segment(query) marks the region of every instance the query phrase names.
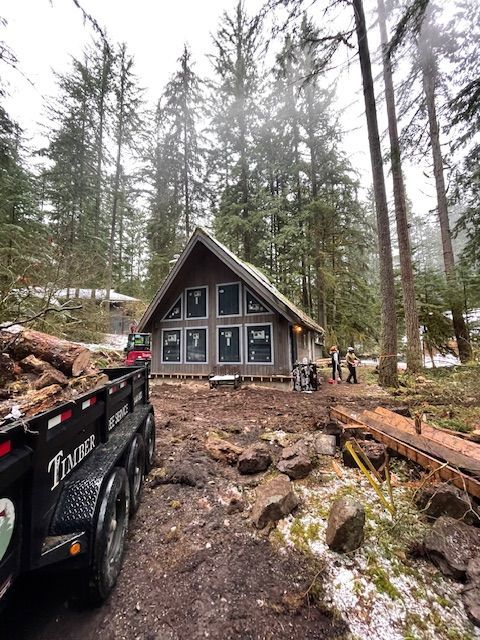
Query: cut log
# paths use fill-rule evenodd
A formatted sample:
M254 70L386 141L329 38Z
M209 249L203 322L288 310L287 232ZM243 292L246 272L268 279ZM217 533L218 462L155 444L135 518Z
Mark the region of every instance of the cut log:
M30 417L39 414L52 408L60 402L64 401L62 394L62 386L54 384L39 390L30 392L20 398L12 399L2 404L0 409L1 417L5 417L14 405L18 406L20 410L26 417Z
M34 373L40 376L33 384L34 389L40 389L53 384L58 384L65 387L68 383L68 378L60 371L47 362L41 360L33 355L29 355L19 363L23 370L29 373Z
M38 390L53 384L57 384L64 387L68 384L68 379L62 372L52 367L45 371L35 382L33 386Z
M12 348L8 350L15 358L20 360L32 355L48 363L68 376L76 377L82 374L85 370L89 368L91 360L91 354L89 350L81 346L38 331L28 330L24 330L17 339Z
M85 375L81 376L69 381L68 385L71 390L75 392L75 394L80 394L100 387L106 384L110 381L107 375L96 371Z
M0 353L0 385L4 386L8 382L15 378L15 363L11 357L6 353Z

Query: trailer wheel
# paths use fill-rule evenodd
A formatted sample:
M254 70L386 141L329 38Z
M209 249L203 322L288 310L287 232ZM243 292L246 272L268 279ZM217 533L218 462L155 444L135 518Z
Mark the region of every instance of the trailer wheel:
M134 436L129 447L126 462L126 469L130 491L130 502L129 513L131 517L137 510L140 503L140 499L143 482L145 466L145 443L141 434L137 433Z
M91 604L100 605L109 595L116 583L122 564L125 538L128 525L129 499L129 487L127 475L125 469L117 467L112 473L106 485L102 498L96 529L93 550L93 562L88 581L88 598Z
M145 449L145 475L149 472L153 466L154 461L156 438L155 424L153 412L149 414L145 422L144 430L143 431L144 435Z

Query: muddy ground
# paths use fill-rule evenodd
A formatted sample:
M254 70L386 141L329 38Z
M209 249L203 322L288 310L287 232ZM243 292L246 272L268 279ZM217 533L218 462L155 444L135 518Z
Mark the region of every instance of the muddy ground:
M146 483L141 507L131 523L123 570L114 593L104 606L93 611L83 610L77 602L71 576L36 576L24 581L15 592L9 607L0 618L0 636L1 640L87 640L99 637L103 640L193 640L203 638L215 640L305 639L342 638L348 631L346 624L329 612L312 586L319 569L312 560L294 549L282 550L252 528L248 515L248 502L252 500L254 488L266 475L241 476L234 467L210 459L203 446L207 432L214 432L243 447L258 440L265 432L280 430L288 433L315 430L326 421L329 406L337 402L359 406L388 405L387 397L378 387L358 385L328 386L311 395L252 385L235 392L230 389L210 391L204 383L155 384L152 392L157 424L157 467ZM179 484L158 484L173 471L180 480ZM272 453L279 453L281 448L272 443Z

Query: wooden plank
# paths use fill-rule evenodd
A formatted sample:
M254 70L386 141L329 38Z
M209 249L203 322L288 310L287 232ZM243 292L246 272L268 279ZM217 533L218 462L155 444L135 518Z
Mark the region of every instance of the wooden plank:
M480 482L475 479L421 451L397 438L388 434L378 430L371 426L364 424L364 428L372 434L376 439L401 455L419 464L425 468L435 472L434 475L440 479L450 482L459 488L466 491L471 495L480 499ZM360 420L360 413L338 406L331 408L330 416L339 420L343 423L353 422L358 425L362 424Z
M480 476L480 460L475 457L467 456L440 443L422 434L413 434L395 427L385 424L376 413L369 411L364 411L362 415L362 421L373 427L399 439L413 446L418 449L445 461L452 465Z
M421 435L422 435L447 447L464 455L469 456L480 461L480 445L475 443L463 440L450 433L438 430L427 423L422 421L421 427L422 427ZM383 407L377 407L374 413L379 415L382 421L394 427L397 427L411 434L416 434L414 420L400 415Z

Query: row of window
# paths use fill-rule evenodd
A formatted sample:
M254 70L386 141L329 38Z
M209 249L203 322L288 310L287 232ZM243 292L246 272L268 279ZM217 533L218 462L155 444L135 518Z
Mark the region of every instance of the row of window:
M185 289L185 296L181 295L174 304L165 316L163 320L204 319L208 318L208 286L202 286L198 287ZM229 317L241 315L241 284L237 282L216 285L217 307L217 317ZM244 301L245 311L246 314L253 314L270 313L270 310L247 289L245 289Z
M200 328L170 329L162 329L162 363L182 363L182 357L184 363L209 363L208 344L208 330L205 326ZM256 364L273 364L272 329L272 324L244 325L246 342L245 355L247 363ZM239 364L243 362L242 325L230 325L232 326L217 327L217 364Z

